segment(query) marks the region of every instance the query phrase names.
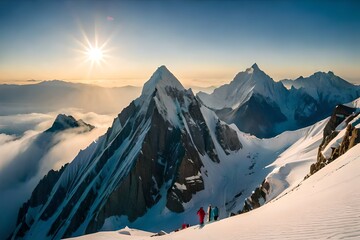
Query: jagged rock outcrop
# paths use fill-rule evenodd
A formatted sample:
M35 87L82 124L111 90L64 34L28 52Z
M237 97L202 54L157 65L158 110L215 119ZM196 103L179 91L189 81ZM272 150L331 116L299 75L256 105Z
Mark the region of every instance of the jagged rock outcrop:
M355 127L356 123L352 123L353 120L359 116L359 111L356 111L356 109L342 105L338 105L335 109L327 124L324 129L323 140L319 147L317 159L316 163L312 164L310 168L310 173L304 178L306 178L315 173L325 166L333 161L343 154L355 145L360 142L359 129ZM327 156L323 155L326 148L331 148L331 153ZM335 137L339 139L333 145L329 146L334 141ZM342 137L338 135L342 133ZM329 149L326 151L329 152Z
M244 213L250 211L259 207L265 203L267 199L266 197L268 193L270 188L270 184L265 179L260 185L260 186L255 189L249 197L245 199L244 204L242 209L237 212L238 213Z

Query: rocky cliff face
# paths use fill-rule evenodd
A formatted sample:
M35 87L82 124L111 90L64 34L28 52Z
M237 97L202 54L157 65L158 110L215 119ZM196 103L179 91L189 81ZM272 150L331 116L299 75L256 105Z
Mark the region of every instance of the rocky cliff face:
M349 107L342 105L338 105L335 109L329 121L324 130L324 135L323 140L320 146L318 151L317 162L311 165L310 170L308 177L327 165L343 154L355 145L360 142L359 130L359 126L356 126L358 122L359 112L357 109Z
M193 195L204 189L203 173L202 169L204 156L215 164L220 162L214 142L218 142L227 153L239 150L242 146L235 131L230 128L224 123L219 121L216 133L217 138L212 137L211 131L215 131L209 128L201 111L201 105L190 90L185 90L178 81L163 65L158 69L144 86L142 95L120 113L107 133L83 151L63 170L56 175L56 179L48 177L43 179L40 187L45 186L47 193L41 200L35 202L36 194L22 208L17 227L12 237L31 236L56 239L90 233L100 230L108 218L125 216L131 222L143 215L161 199L165 199L166 208L173 212L184 212L184 204L190 201ZM45 226L41 223L46 221ZM34 202L38 204L28 204Z
M256 188L255 189L251 195L244 201L244 203L243 208L237 213L244 213L250 211L259 207L265 203L267 199L267 195L270 188L270 184L265 180L260 184L260 186Z

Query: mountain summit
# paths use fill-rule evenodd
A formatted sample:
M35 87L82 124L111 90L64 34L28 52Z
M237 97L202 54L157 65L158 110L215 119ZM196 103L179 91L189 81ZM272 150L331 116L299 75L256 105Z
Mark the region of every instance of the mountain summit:
M142 95L147 95L151 94L154 90L155 89L161 89L167 87L175 88L176 89L181 90L185 90L184 88L179 81L166 67L166 66L162 65L155 71L149 80L145 83L142 91Z
M198 95L203 102L209 107L213 109L235 108L241 105L249 100L254 94L258 94L270 99L274 101L280 98L278 95L285 94L286 90L282 84L276 82L258 67L256 63L249 68L242 72L239 72L231 82L220 87L214 90L213 94L208 94L200 92Z

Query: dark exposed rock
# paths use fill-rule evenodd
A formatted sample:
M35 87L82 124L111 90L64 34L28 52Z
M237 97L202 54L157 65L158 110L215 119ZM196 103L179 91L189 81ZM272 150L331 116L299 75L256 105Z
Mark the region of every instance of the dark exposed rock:
M77 120L72 116L70 115L68 116L64 114L59 114L56 118L53 124L50 128L45 131L48 132L57 132L62 131L68 129L81 127L85 129L82 131L90 131L95 127L90 124L86 123L82 120Z
M122 110L121 114L118 115L118 119L119 119L122 126L124 126L126 122L133 114L137 112L138 108L134 103L134 101L132 101L129 106L128 106Z
M325 138L332 133L331 132L335 130L338 125L343 121L345 120L345 118L352 114L355 110L354 108L348 107L344 105L337 105L332 114L330 119L326 125L324 129L324 138Z
M277 104L259 94L253 94L249 100L246 103L235 109L224 109L216 112L219 118L230 124L235 123L241 131L253 134L261 138L266 137L270 137L274 135L274 124L284 122L287 118L281 111Z
M231 129L228 125L222 124L221 124L220 120L219 120L216 125L216 136L218 141L222 147L225 151L226 154L230 154L230 151L236 151L242 148L242 144L240 143L239 139L235 130Z
M266 196L270 189L270 184L265 179L260 185L259 187L255 188L255 189L252 193L245 201L242 209L237 212L239 213L244 213L250 211L259 207L264 203L267 201Z

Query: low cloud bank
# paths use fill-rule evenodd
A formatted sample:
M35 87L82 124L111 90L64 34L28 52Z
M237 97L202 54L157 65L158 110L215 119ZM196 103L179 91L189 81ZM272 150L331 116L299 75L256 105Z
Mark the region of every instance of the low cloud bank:
M107 128L111 126L114 116L104 115L100 115L92 112L84 113L76 109L63 109L58 111L45 114L36 114L36 113L5 116L0 117L0 206L0 239L5 239L14 229L19 208L30 197L31 193L39 181L49 170L53 169L58 170L65 164L72 161L81 149L85 149L90 143L106 132ZM77 120L81 119L97 128L89 132L82 132L81 129L71 129L58 133L51 137L51 143L49 149L43 149L39 141L40 136L44 137L43 133L46 129L50 128L58 113L63 113L74 116Z

